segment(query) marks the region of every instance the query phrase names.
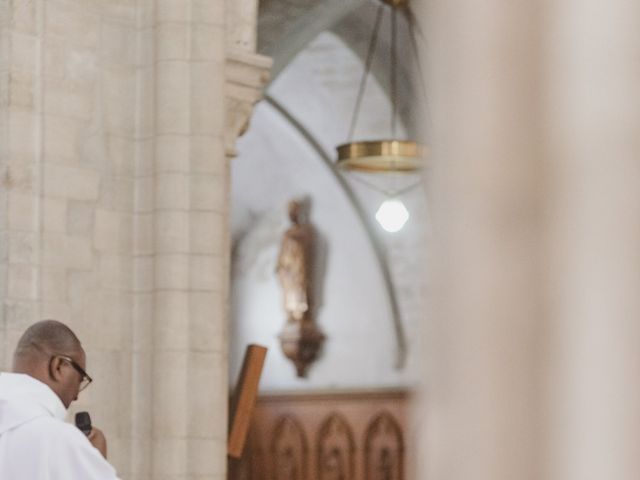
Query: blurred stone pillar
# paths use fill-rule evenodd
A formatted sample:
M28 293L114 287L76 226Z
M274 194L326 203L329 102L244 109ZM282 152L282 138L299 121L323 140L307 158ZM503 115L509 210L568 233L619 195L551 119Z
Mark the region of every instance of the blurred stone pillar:
M549 479L556 480L634 479L640 475L639 455L640 386L636 375L640 359L640 41L640 4L631 0L597 1L513 2L493 0L480 4L458 1L430 2L428 14L430 89L435 132L433 181L439 269L435 272L437 300L429 330L427 401L422 404L426 437L420 478L455 480Z
M546 282L549 329L541 356L547 360L548 404L545 444L548 456L548 478L555 480L635 479L640 477L640 428L640 384L638 377L640 358L640 4L635 0L613 0L606 2L565 0L547 2L545 46L546 51L545 138L548 143L547 163L549 182L545 191L550 245Z
M430 91L434 126L433 179L438 268L434 276L436 305L428 333L428 407L424 423L428 432L427 459L419 478L438 480L498 480L505 479L538 480L537 436L539 393L539 363L538 338L541 327L543 289L539 263L545 259L541 207L543 166L539 136L540 123L538 85L540 81L539 60L541 50L539 8L534 2L491 0L478 3L458 1L431 2L428 14Z

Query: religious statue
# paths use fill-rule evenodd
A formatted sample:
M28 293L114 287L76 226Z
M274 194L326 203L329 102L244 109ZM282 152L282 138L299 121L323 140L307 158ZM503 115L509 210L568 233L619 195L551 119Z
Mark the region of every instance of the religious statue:
M289 204L289 215L292 225L284 232L277 264L277 273L283 292L283 305L287 317L285 326L279 337L285 355L294 362L299 377L304 377L309 364L315 360L325 336L317 329L312 316L313 296L314 250L314 231L312 225L305 219L305 204L301 201L292 200Z

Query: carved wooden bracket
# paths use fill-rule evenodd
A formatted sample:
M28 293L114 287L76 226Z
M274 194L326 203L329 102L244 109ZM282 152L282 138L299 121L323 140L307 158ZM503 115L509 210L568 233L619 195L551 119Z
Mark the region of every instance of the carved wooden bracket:
M226 116L225 141L226 153L228 157L236 156L235 144L238 137L242 135L247 129L254 106L263 96L263 90L269 79L272 58L238 49L228 52L226 62L226 98L225 102Z
M315 323L309 320L302 321L288 321L279 336L280 343L284 354L288 358L294 363L298 377L305 377L309 366L317 359L324 341L325 337L316 326Z

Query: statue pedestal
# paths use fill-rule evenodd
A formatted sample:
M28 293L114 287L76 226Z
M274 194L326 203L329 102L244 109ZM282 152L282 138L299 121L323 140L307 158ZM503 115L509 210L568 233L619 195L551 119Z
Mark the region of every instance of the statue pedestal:
M298 377L305 377L309 366L318 358L322 344L326 338L313 322L308 320L297 321L295 320L288 320L279 337L283 352L295 365Z

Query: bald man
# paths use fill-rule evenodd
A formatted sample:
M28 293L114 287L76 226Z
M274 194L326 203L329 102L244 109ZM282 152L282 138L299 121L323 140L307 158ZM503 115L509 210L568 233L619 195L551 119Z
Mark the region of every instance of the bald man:
M87 436L74 426L64 421L69 405L78 398L80 391L87 387L92 380L86 372L86 355L76 335L63 323L53 320L44 320L33 325L26 330L18 342L13 359L13 373L0 373L0 480L118 480L115 470L106 460L106 440L101 431L95 428Z

